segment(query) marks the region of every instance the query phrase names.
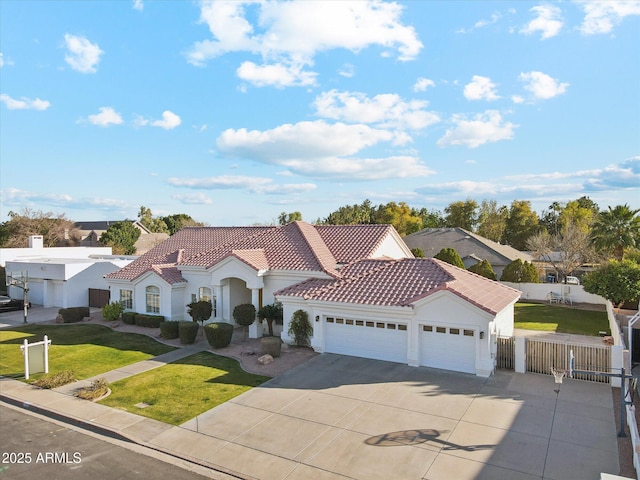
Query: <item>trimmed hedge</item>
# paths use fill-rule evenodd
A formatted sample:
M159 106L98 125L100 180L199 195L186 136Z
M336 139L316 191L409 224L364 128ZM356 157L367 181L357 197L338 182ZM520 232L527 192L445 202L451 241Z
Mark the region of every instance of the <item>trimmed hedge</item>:
M221 322L215 322L205 325L204 329L208 343L213 349L227 347L231 341L234 329L232 324Z
M62 308L57 312L63 317L63 323L74 323L82 321L85 318L90 316L90 312L89 307L71 307L69 308Z
M164 321L159 324L162 339L174 339L179 337L179 321Z
M199 327L198 323L191 321L179 321L178 323L180 343L185 344L194 344L198 331Z
M123 312L122 315L122 320L125 324L134 325L135 325L135 321L136 317L138 314L135 312Z
M164 316L156 315L151 315L137 314L135 317L135 325L148 328L159 328L160 323L164 321Z

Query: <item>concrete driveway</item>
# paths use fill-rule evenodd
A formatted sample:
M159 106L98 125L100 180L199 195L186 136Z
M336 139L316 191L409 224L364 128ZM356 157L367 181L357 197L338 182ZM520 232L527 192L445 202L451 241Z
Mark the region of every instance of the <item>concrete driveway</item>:
M615 424L610 386L566 379L558 392L552 376L499 372L489 379L439 370L330 354L324 354L178 427L167 430L152 441L159 446L203 459L225 470L260 479L431 479L527 479L598 479L601 472L617 474L619 470Z

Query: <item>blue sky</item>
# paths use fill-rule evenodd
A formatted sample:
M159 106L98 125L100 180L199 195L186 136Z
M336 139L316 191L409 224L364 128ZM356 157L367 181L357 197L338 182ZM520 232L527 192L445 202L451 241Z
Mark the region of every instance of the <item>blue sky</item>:
M556 2L500 1L395 1L212 2L151 0L59 1L0 0L0 221L6 221L8 212L27 208L62 214L75 221L135 218L141 204L157 215L184 213L213 226L276 222L279 212L300 211L307 222L322 218L341 206L370 199L374 204L403 201L414 207L442 210L452 201L491 199L508 206L513 200L530 200L535 211L586 195L603 208L625 203L640 209L640 1L570 1Z

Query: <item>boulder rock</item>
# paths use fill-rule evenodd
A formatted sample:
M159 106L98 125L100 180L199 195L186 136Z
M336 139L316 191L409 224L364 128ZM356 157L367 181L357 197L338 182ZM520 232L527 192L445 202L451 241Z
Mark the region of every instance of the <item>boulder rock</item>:
M260 356L257 361L259 364L263 365L267 365L273 362L274 360L272 356L268 354L267 354Z

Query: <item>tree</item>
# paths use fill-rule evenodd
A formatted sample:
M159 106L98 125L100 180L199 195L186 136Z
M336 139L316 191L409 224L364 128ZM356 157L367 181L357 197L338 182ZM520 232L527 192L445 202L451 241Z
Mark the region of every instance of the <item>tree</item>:
M360 206L356 204L349 206L344 206L333 212L321 223L328 225L368 224L374 223L374 217L375 209L367 198Z
M157 233L168 233L168 229L166 223L160 218L154 218L150 209L141 205L138 215L141 224L145 226L150 232Z
M298 346L308 346L310 343L310 337L313 333L313 328L309 321L307 312L301 309L294 312L288 328L288 335L295 337L294 338L294 344Z
M461 201L450 203L445 209L445 222L447 227L459 227L473 232L478 220L477 213L478 205L476 201L468 198L465 202Z
M167 234L172 235L178 231L186 227L197 226L204 226L204 223L195 221L192 217L186 214L172 214L174 215L163 216L159 218L166 224L167 230Z
M493 280L497 280L497 277L492 267L492 266L488 260L485 259L473 265L468 268L468 271L475 273L489 279Z
M192 318L194 322L201 322L202 326L204 326L204 322L210 318L212 314L212 302L205 300L201 300L199 301L190 303L186 306L189 308L188 313Z
M640 297L640 265L630 260L610 260L608 263L593 271L586 274L582 279L583 287L586 292L599 295L612 302L615 307L620 308L625 302L638 300Z
M574 270L584 264L593 260L595 255L591 247L589 235L582 227L571 222L564 226L560 233L550 235L547 230L542 230L528 239L526 245L535 257L552 265L561 278L566 280L566 276L572 274Z
M531 204L529 201L515 200L510 205L508 216L506 220L505 229L503 234L502 243L509 245L518 250L524 250L526 247L526 241L540 229L538 216L535 212L531 210Z
M496 200L483 200L479 208L478 221L478 228L477 233L486 238L497 242L501 241L506 226L506 222L508 215L508 209L504 206L498 207Z
M446 223L444 218L441 213L437 210L428 210L425 208L421 208L420 210L412 209L412 216L419 217L422 219L422 225L421 229L430 228L440 228L445 227Z
M502 281L516 283L540 283L538 272L536 268L533 264L526 261L524 262L520 259L516 259L508 264L503 271L500 280Z
M46 247L53 247L76 242L80 237L78 229L74 226L74 222L66 218L64 214L55 215L51 212L35 211L28 208L24 208L18 213L11 211L8 214L10 220L0 225L0 246L6 248L23 248L28 246L28 236L41 235L43 238L43 245Z
M563 208L562 204L560 202L554 201L541 216L539 220L540 226L546 230L550 235L558 234L560 230L559 221L560 213Z
M139 229L135 227L131 221L123 221L112 224L101 236L99 241L106 246L111 246L114 254L119 255L117 254L131 255L135 254L136 250L135 244L141 233Z
M379 205L375 211L374 216L374 223L379 224L390 224L396 229L401 236L405 236L418 231L422 228L422 219L417 216L413 216L411 208L406 203L402 202L398 204L394 202L390 202L385 205Z
M568 202L562 211L560 212L558 221L561 228L565 228L567 225L571 224L577 227L586 233L589 232L595 217L598 213L591 208L583 206L578 200Z
M302 221L302 216L301 212L297 211L289 213L281 212L278 219L279 225L285 225L292 222L298 221Z
M234 307L233 313L233 317L236 323L244 328L244 337L247 338L247 327L255 322L256 316L256 310L253 304L240 304Z
M598 252L607 254L612 253L615 259L622 260L626 249L636 248L640 247L640 209L633 210L626 204L617 206L612 209L609 205L608 210L600 212L596 219L592 228L591 235L592 243Z
M266 320L268 325L269 336L273 336L273 321L280 322L283 320L283 309L281 303L275 303L273 304L264 305L264 306L258 310L258 317L262 320Z
M433 257L435 258L455 266L460 268L465 269L464 263L463 263L461 258L455 249L450 247L445 247L437 254Z

